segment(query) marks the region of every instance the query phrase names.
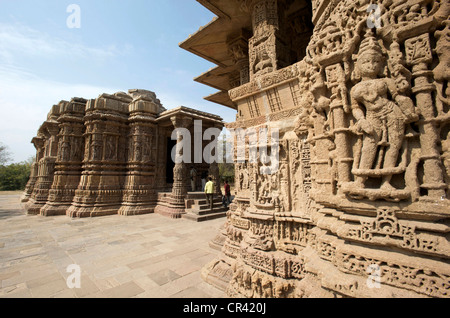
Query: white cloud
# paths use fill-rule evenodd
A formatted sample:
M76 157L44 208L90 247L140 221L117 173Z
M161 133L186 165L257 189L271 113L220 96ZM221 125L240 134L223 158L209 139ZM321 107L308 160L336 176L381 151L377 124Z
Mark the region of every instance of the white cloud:
M131 53L133 48L130 44L126 44L121 50L114 43L105 47L90 47L80 42L74 41L68 41L64 39L53 37L47 34L20 24L8 24L0 23L0 58L5 62L9 64L13 63L18 55L23 56L45 57L48 58L63 57L81 59L97 59L101 60Z
M9 147L14 162L22 161L27 159L35 154L34 146L30 143L31 139L35 136L41 124L45 121L51 106L56 104L63 100L69 100L74 97L82 97L87 99L94 98L103 93L114 93L120 90L113 88L99 87L80 84L69 84L44 80L29 73L23 70L12 67L0 67L0 141Z
M108 87L80 84L70 84L42 79L22 69L10 66L6 67L0 65L0 142L8 146L14 162L24 161L35 154L35 150L30 140L35 136L41 124L45 121L51 106L62 100L69 100L74 97L82 97L87 99L96 98L103 93L113 94L119 91L123 91L133 87L124 88ZM227 121L233 121L235 111L203 100L191 100L172 91L156 91L157 96L166 109L170 109L183 106L221 115Z
M63 40L33 29L21 24L10 24L0 23L0 141L9 147L14 162L23 161L34 155L35 151L31 141L41 124L45 121L51 106L62 100L69 100L74 97L94 98L103 93L115 93L120 89L81 84L70 84L50 80L42 78L30 70L19 67L21 61L34 61L64 59L83 61L103 60L130 53L134 49L130 44L119 50L115 44L104 47L90 47L80 42Z
M29 66L18 66L22 60L29 61L41 61L46 60L56 65L53 61L59 58L80 61L76 64L87 68L92 64L88 62L112 59L133 53L133 46L127 45L119 48L113 44L106 47L89 47L84 44L53 37L41 32L20 24L8 24L0 23L0 141L9 147L14 162L24 161L35 154L35 150L31 142L41 124L45 121L51 106L62 100L69 100L74 97L95 98L104 93L113 93L131 88L147 88L145 87L102 87L102 85L70 84L60 81L53 81L43 77L48 74L39 75L32 69L24 68ZM233 110L202 100L202 96L198 99L193 92L193 76L186 71L175 68L166 68L162 71L163 75L156 87L146 87L154 91L167 110L181 105L221 115L227 121L234 116ZM183 83L184 90L180 87L174 88L173 82ZM76 82L74 78L70 78L71 82Z

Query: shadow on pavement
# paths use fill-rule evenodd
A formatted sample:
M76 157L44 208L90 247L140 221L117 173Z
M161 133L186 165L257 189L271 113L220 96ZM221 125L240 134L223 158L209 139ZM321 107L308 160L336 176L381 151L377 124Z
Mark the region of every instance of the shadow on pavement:
M14 209L8 210L4 209L0 209L0 220L5 219L12 217L20 216L25 215L25 212L23 210L19 209Z

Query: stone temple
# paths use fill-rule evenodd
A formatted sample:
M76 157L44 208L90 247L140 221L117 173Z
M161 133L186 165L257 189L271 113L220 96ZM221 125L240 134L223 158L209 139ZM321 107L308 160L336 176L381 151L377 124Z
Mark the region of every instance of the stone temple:
M232 297L450 297L450 205L449 201L450 161L450 86L450 4L448 0L311 0L197 0L218 17L182 43L181 47L216 64L214 68L195 79L219 90L206 100L237 109L236 121L226 125L229 130L246 130L244 146L236 147L236 195L223 228L211 245L219 250L217 260L206 266L202 274L205 280L223 289ZM252 140L252 135L272 130L280 134L276 142L268 138L262 153ZM262 160L252 161L250 157L260 158L276 149L279 154L275 169ZM241 135L235 133L236 145Z
M167 110L161 104L154 93L146 90L130 90L128 94L121 92L112 95L102 94L97 99L89 100L74 97L70 102L62 101L51 109L46 120L39 129L37 136L32 141L37 150L36 159L22 201L28 214L39 214L44 216L65 215L72 217L92 217L116 214L125 215L136 215L156 212L174 218L186 217L199 221L210 218L224 216L225 212L220 203L215 205L213 210L200 214L200 204L204 197L202 193L196 193L191 190L201 190L201 174L205 174L219 180L217 163L209 164L203 159L194 161L195 152L191 152L191 159L176 164L172 157L172 148L182 152L184 148L176 149L177 145L188 142L182 138L181 129L186 129L194 137L195 122L200 123L201 134L209 128L216 128L220 132L223 127L222 119L218 116L183 107ZM189 171L196 170L196 189L192 189ZM208 143L202 140L202 146ZM189 143L194 143L193 137Z
M183 139L180 135L176 144L170 137L174 128L192 129L192 122L201 119L204 127L228 128L234 138L235 176L235 197L222 227L210 245L217 249L217 259L203 267L202 277L211 284L224 290L229 297L275 298L328 297L450 297L450 86L450 1L443 0L196 0L218 16L180 44L182 48L218 65L194 80L219 90L205 99L236 110L236 122L224 124L219 117L184 108L165 111L153 93L139 90L102 96L95 100L75 99L55 105L33 141L37 149L37 161L25 194L28 213L47 215L63 214L75 217L106 215L116 213L127 215L156 212L176 218L189 215L199 202L189 190L188 163L171 164L167 151ZM195 167L219 180L217 164L201 163Z

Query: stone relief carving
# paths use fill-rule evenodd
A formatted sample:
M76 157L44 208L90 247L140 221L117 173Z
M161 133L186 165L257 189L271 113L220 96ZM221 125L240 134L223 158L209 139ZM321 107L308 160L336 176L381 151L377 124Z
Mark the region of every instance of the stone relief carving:
M368 177L381 176L380 190L392 193L388 195L396 196L394 189L390 182L394 174L403 173L406 168L405 159L399 160L401 150L404 145L406 124L418 119L411 99L399 95L397 86L394 79L380 78L379 74L383 69L383 54L381 48L370 33L361 44L355 71L363 79L351 89L352 112L356 122L355 128L357 133L362 133L361 147L354 156L355 164L352 172L355 176L355 182L351 185L359 189L365 188L365 183ZM391 100L388 96L394 96Z
M240 250L234 250L232 266L235 276L228 282L227 295L239 297L284 297L328 294L355 297L378 297L365 283L370 265L379 266L383 278L383 295L405 295L447 297L450 271L448 260L450 249L446 235L448 231L450 134L448 93L448 57L450 4L445 1L424 0L416 1L380 1L380 27L370 28L368 24L370 1L313 1L313 21L315 26L304 60L284 68L274 65L273 58L282 60L283 36L275 37L265 48L266 52L277 52L256 58L262 48L251 44L259 38L270 39L269 25L276 25L280 31L286 21L269 22L261 6L255 11L249 10L253 20L261 29L256 28L249 46L253 75L250 82L229 91L230 98L240 106L251 100L269 105L258 115L242 116L228 127L259 127L274 123L284 129L281 134L279 171L273 175L263 175L257 171L264 165L236 165L238 189L244 189L244 174L249 175L249 192L241 192L239 200L248 200L249 205L244 208L237 204L237 211L242 211L237 222L235 215L229 220L232 224L248 224L237 243L231 234L228 245L240 245ZM281 279L289 278L290 287L277 294L274 285ZM269 98L275 90L280 96L281 106L274 107ZM291 273L292 256L300 258L296 265L297 275ZM313 293L306 285L316 288Z

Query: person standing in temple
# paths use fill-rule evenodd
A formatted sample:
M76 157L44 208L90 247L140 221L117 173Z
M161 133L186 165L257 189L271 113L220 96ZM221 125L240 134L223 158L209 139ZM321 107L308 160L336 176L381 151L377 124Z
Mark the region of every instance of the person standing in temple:
M224 188L225 196L224 194L225 202L225 207L229 208L228 207L230 203L231 205L231 190L230 185L229 185L227 180L225 180Z
M196 171L195 167L192 167L191 171L190 172L191 184L192 192L195 192L196 190L197 175L197 171Z
M206 184L207 174L204 170L201 175L202 187L202 189L204 189Z
M209 177L209 181L206 184L204 189L206 197L207 204L209 205L211 210L213 209L213 205L214 187L214 182L212 181L212 177Z

